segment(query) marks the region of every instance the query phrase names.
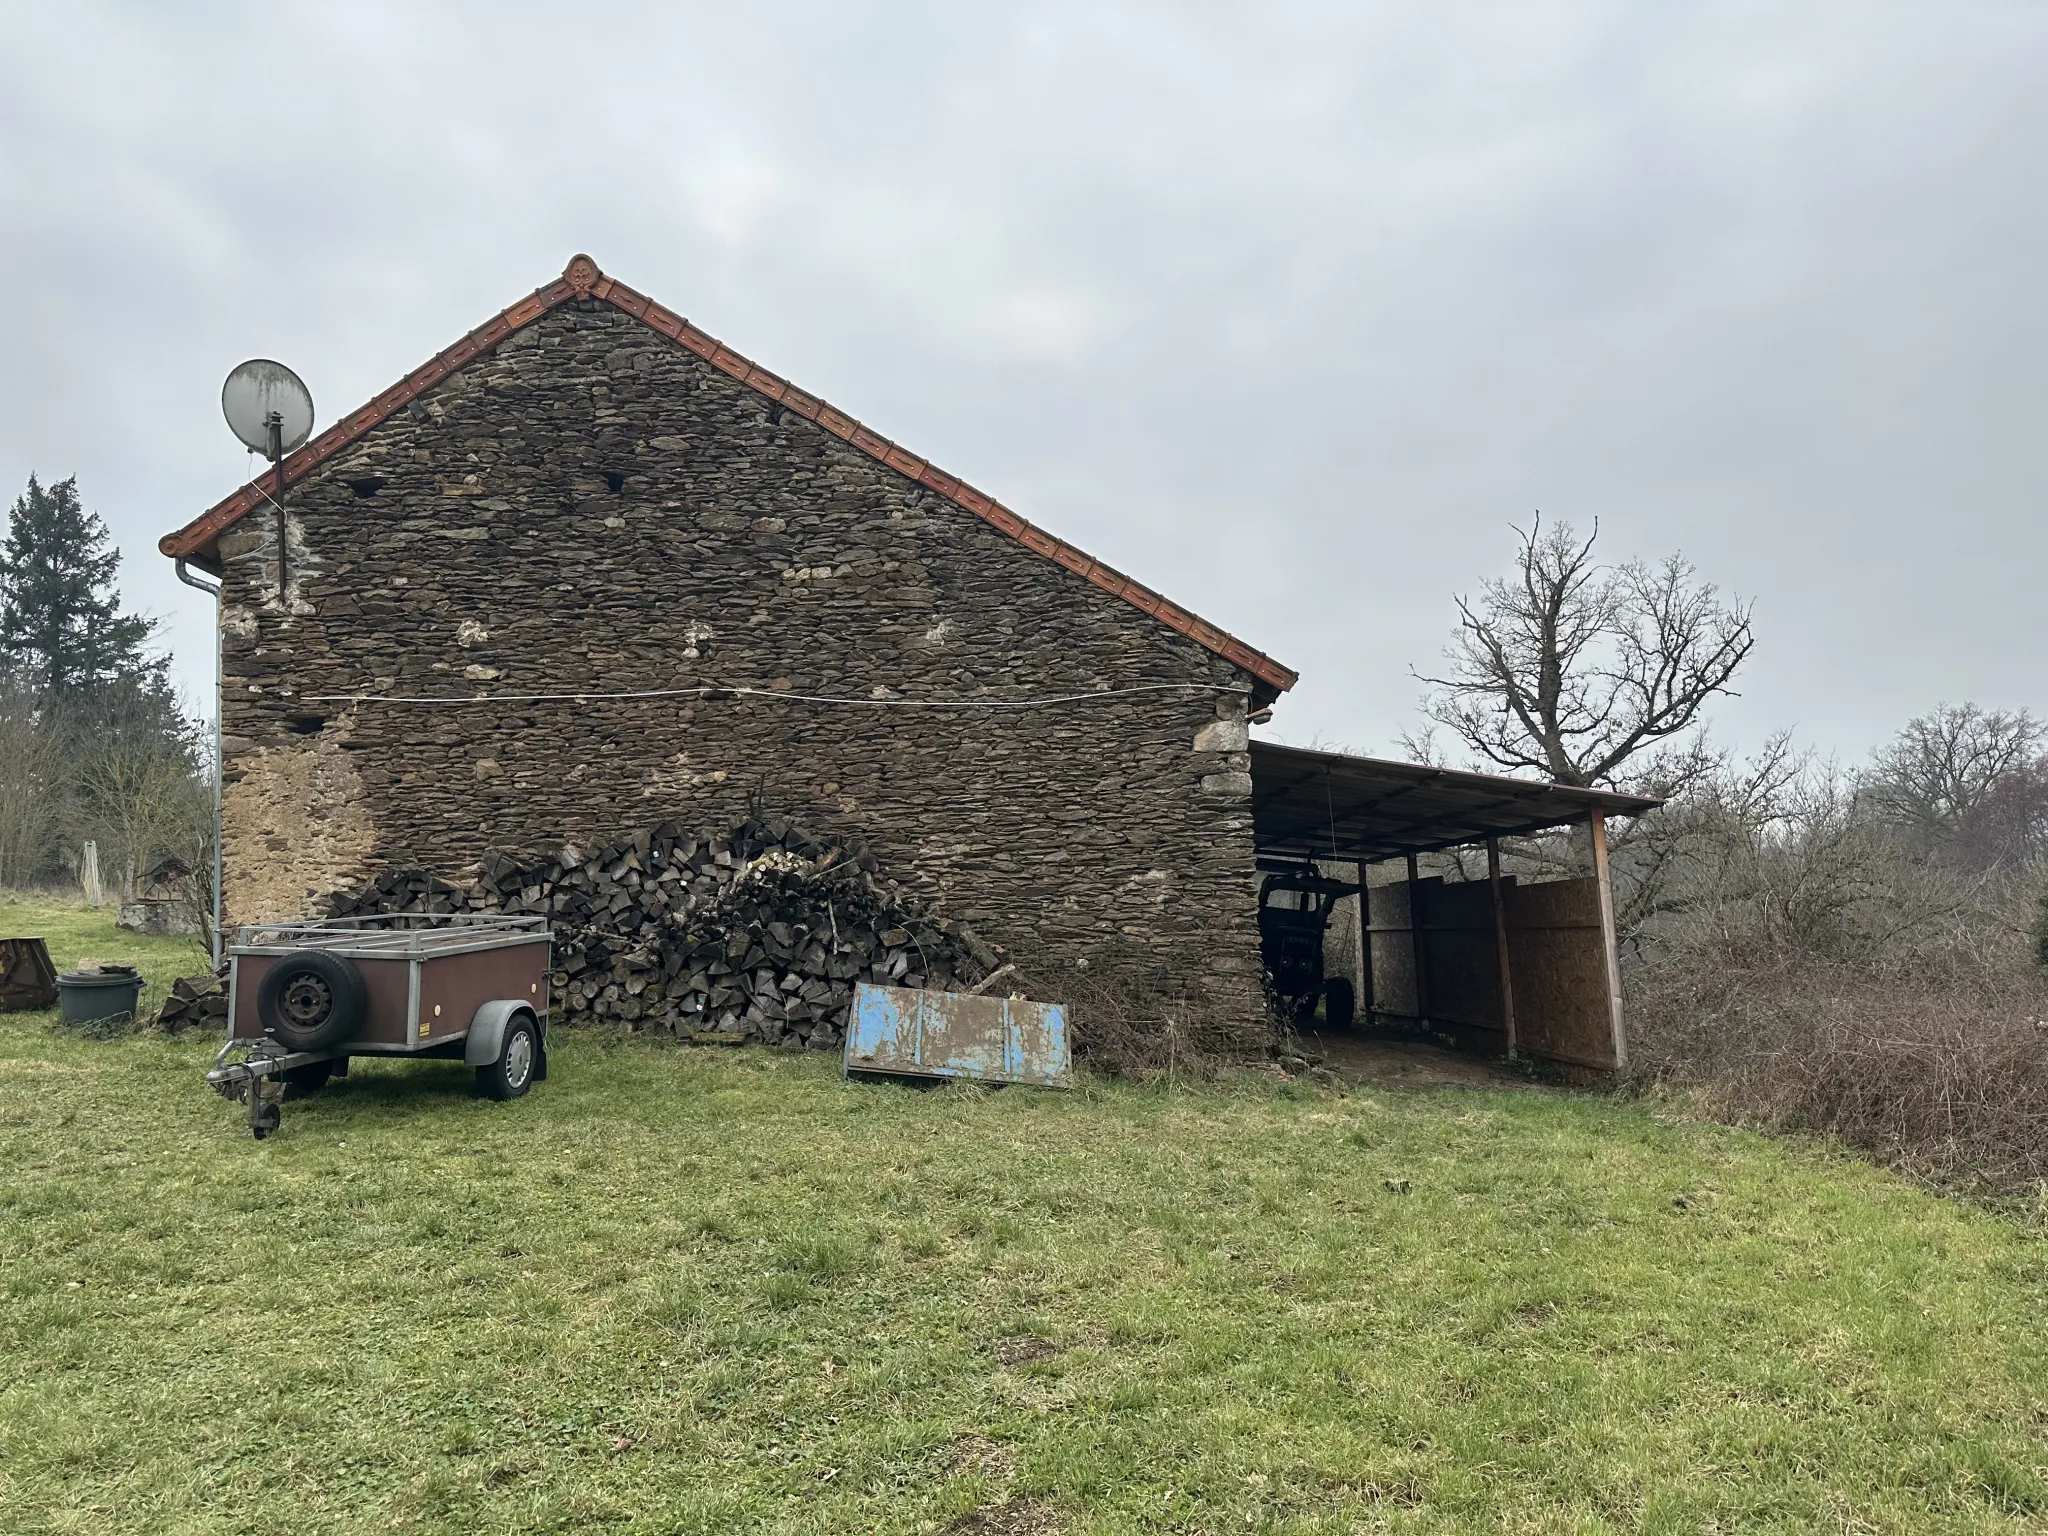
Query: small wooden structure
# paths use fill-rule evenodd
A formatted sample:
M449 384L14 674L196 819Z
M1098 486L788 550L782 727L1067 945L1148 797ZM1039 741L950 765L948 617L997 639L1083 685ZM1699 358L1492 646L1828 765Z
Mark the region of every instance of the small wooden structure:
M1251 747L1255 842L1262 860L1355 863L1367 887L1359 962L1359 1013L1411 1021L1500 1054L1540 1057L1595 1071L1618 1071L1628 1060L1605 825L1610 815L1640 815L1662 803L1646 797L1254 742ZM1586 827L1595 869L1588 877L1523 884L1500 870L1499 839L1573 825ZM1487 848L1488 879L1456 882L1420 875L1419 855L1472 844ZM1394 859L1405 861L1405 879L1381 885L1364 880L1366 866Z

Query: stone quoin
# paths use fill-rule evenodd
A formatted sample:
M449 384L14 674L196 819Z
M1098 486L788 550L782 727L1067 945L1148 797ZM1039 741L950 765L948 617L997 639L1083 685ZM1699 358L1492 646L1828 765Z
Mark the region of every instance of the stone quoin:
M937 913L963 920L1016 961L1175 975L1248 1042L1262 1029L1246 716L1293 683L1293 673L750 363L580 259L545 287L161 544L222 580L225 910L229 923L318 915L332 895L393 867L457 878L486 851L587 844L668 820L713 830L759 807L827 836L864 841L886 872Z

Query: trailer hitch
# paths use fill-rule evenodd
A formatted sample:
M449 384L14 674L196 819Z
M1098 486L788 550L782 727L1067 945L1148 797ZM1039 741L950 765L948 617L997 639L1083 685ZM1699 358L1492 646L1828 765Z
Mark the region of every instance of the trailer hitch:
M285 1086L282 1075L294 1068L330 1058L322 1053L284 1051L266 1042L229 1041L217 1053L215 1067L206 1074L206 1081L228 1101L248 1104L247 1121L253 1136L261 1141L277 1130L282 1122L281 1102ZM246 1052L240 1061L226 1060L237 1048Z

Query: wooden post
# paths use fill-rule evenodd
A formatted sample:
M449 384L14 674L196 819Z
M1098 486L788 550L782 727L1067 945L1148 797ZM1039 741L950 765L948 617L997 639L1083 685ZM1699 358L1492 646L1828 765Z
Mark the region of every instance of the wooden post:
M1361 856L1356 866L1359 889L1359 962L1358 971L1360 995L1357 1000L1358 1016L1364 1027L1371 1028L1374 992L1370 902L1368 884L1368 862Z
M1517 1054L1518 1042L1501 871L1499 844L1497 838L1488 838L1487 843L1488 870L1497 953L1499 998L1507 1044L1507 1054L1512 1060Z
M1616 1071L1626 1068L1627 1060L1622 991L1618 965L1618 943L1604 815L1594 812L1589 815L1590 831L1608 986L1612 1048Z
M1429 1016L1429 993L1425 950L1418 893L1419 867L1417 854L1411 853L1406 856L1407 893L1415 984L1417 1019L1426 1021Z

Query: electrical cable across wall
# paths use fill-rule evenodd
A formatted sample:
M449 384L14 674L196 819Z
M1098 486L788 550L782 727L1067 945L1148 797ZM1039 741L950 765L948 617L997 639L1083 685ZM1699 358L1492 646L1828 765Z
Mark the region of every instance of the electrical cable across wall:
M907 707L977 709L1025 709L1110 699L1144 693L1177 692L1250 693L1245 687L1222 684L1176 683L1143 685L1023 699L925 699L894 697L823 696L746 687L705 684L680 688L616 692L394 696L357 693L301 696L305 703L432 705L512 704L564 702L585 703L687 697L708 700L739 697L853 707Z

